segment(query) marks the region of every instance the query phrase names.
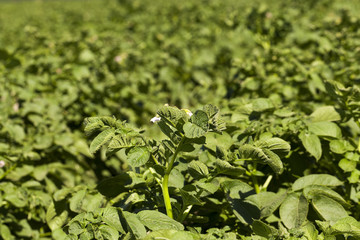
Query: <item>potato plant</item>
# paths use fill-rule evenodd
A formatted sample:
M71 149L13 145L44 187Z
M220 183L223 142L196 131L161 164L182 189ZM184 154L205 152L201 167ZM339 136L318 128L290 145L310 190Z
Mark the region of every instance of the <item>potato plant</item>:
M265 0L243 1L227 0L195 1L104 0L72 1L0 1L0 239L37 239L41 240L92 239L360 239L360 169L360 104L359 72L360 6L357 0Z

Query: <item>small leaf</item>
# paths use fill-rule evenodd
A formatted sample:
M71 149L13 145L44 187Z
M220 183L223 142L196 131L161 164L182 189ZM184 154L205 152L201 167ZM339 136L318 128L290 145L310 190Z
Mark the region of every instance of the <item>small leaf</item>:
M103 238L107 240L118 240L119 238L119 232L115 229L109 226L105 225L100 225L99 228L99 230Z
M166 118L166 121L170 122L171 125L179 130L181 130L182 125L186 122L185 121L188 117L188 116L184 110L181 110L176 107L170 106L162 106L157 112L157 113L164 121Z
M184 230L184 226L180 223L164 214L154 210L143 210L137 214L141 222L147 227L151 230L155 231L158 230L165 229Z
M299 137L302 143L305 148L311 155L315 157L316 160L318 160L321 158L322 152L322 148L320 140L318 136L314 134L310 133L305 133L304 131L299 134Z
M252 101L252 107L253 111L258 112L263 112L267 110L273 109L274 107L274 106L270 100L266 98L258 98Z
M346 152L350 151L354 151L355 149L348 141L344 140L340 139L342 140L331 140L329 146L330 144L330 150L335 153L340 154L344 154Z
M150 156L150 152L147 147L143 146L138 146L140 147L135 147L131 148L127 155L127 159L129 164L133 167L139 167L145 164L149 160Z
M287 197L282 204L281 203L279 214L280 212L280 217L285 226L289 229L300 227L306 219L308 212L308 203L306 199L303 195L299 195L295 193L293 193L287 196Z
M252 201L260 208L261 214L261 218L270 216L275 210L279 207L286 197L286 192L281 192L277 194L272 192L260 192L260 193L252 195L245 199Z
M336 201L328 197L321 195L316 195L312 200L312 205L314 208L323 219L327 221L330 221L330 223L334 223L342 218L349 216L348 215L345 209Z
M100 119L97 121L91 122L87 122L85 118L85 123L86 125L84 129L85 134L88 136L90 136L101 129L104 125L104 124Z
M183 128L185 135L185 137L190 138L198 138L204 136L206 132L204 129L197 125L189 122L188 122L184 124Z
M208 129L208 123L209 119L207 114L204 111L198 110L191 116L190 120L192 123L200 127L206 132Z
M209 172L207 166L203 163L199 161L191 161L188 166L188 170L191 176L196 179L199 179L208 177Z
M271 151L265 148L264 149L248 144L244 144L246 145L241 146L239 150L239 152L243 158L250 158L263 164L268 164L276 174L281 174L283 170L283 165L278 155Z
M91 143L90 146L90 151L91 153L95 153L98 150L105 144L109 141L111 140L111 139L114 135L115 130L112 128L108 128L110 129L107 129L102 132L96 137L94 139Z
M345 158L344 158L340 160L339 164L338 164L341 169L345 172L351 172L355 170L357 165L357 162L349 160Z
M136 214L125 211L123 211L123 214L129 227L134 235L136 239L143 239L146 235L146 229L139 219L137 215Z
M115 229L121 233L125 234L126 233L122 226L120 218L121 214L121 209L120 209L113 207L107 207L102 210L102 218L103 222Z
M70 209L75 212L79 212L81 209L82 203L86 194L86 189L84 189L77 192L71 197L69 201L70 203Z
M239 176L246 172L246 171L244 168L240 167L236 167L232 166L229 162L218 159L217 158L215 163L216 169L216 171L220 174L235 176Z
M333 186L333 187L341 185L343 183L334 176L326 174L312 174L300 178L295 181L292 186L293 191L297 191L302 189L308 186L314 185L329 186Z
M256 146L257 146L261 148L266 148L278 154L286 154L290 152L291 147L289 143L280 138L276 138L277 137L268 139L264 140L261 140L256 142Z
M259 220L255 220L252 224L252 228L254 232L254 233L258 235L266 238L269 239L272 237L275 237L279 235L279 234L278 230L271 226Z
M354 218L350 216L348 216L337 221L332 227L332 234L337 235L348 235L357 238L357 239L360 238L360 222L358 221Z
M196 197L196 193L189 192L182 189L180 189L180 193L182 198L183 204L184 206L195 205L203 205L203 203L198 199L200 198Z

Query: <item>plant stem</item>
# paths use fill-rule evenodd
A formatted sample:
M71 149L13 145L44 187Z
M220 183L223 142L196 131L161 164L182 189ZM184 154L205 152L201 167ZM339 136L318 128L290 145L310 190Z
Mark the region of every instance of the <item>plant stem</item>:
M261 188L261 189L265 189L266 190L271 181L273 177L273 175L269 175L267 179Z
M164 175L162 183L162 188L163 196L167 214L170 218L173 218L172 208L170 198L168 187L169 176L171 171L173 167L173 165L179 152L179 150L185 139L185 137L182 137L182 138L169 162Z
M168 184L169 174L165 174L164 179L163 177L162 189L164 201L167 214L170 218L173 218L172 208L170 198L168 187Z
M250 176L252 177L252 179L256 193L260 193L260 189L258 183L257 177L254 175Z

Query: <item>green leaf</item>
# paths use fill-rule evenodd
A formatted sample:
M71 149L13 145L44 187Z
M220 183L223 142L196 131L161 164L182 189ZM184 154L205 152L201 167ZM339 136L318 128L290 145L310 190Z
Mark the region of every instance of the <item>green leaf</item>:
M204 111L198 110L191 116L190 120L192 123L198 126L206 132L208 129L208 124L209 120L208 116Z
M332 227L332 234L337 235L347 235L360 239L360 222L358 221L354 218L350 216L348 216L337 221Z
M334 223L342 218L347 217L348 215L346 211L342 206L341 204L331 198L328 197L323 195L316 195L312 200L312 206L321 217L323 219L327 221L330 221L330 223Z
M100 225L99 228L99 230L103 238L109 240L118 240L119 238L119 232L115 229L109 226L105 225Z
M123 214L125 218L128 225L136 239L143 239L146 235L146 230L144 226L141 222L136 214L125 211L123 211Z
M345 158L344 158L340 160L339 164L338 164L341 169L345 172L351 172L355 170L357 165L357 162L349 160Z
M191 161L188 166L188 170L191 176L196 179L207 178L209 173L207 166L203 163L195 160L196 161Z
M349 206L349 204L343 199L341 195L329 188L324 186L316 185L311 185L304 188L303 191L304 196L309 200L313 199L315 196L322 195L330 198L336 201L345 206Z
M115 135L111 140L108 146L108 151L111 152L117 151L124 148L129 148L134 146L137 144L134 140L134 137L129 136L125 135Z
M299 137L303 145L308 152L318 160L321 158L322 152L322 148L320 140L318 136L314 134L310 133L305 133L304 131L299 134Z
M77 192L71 197L69 201L70 203L70 209L75 212L80 212L82 204L86 194L87 190L85 189L84 189Z
M216 170L219 174L221 174L233 176L239 176L246 172L246 169L242 168L243 167L238 167L232 166L229 162L218 159L217 158L215 162Z
M107 207L102 210L102 218L103 222L115 229L121 233L124 234L126 233L122 226L120 218L122 214L121 209L113 207Z
M260 193L252 195L245 199L252 201L251 202L257 203L256 204L259 208L261 212L261 218L270 216L281 204L287 196L286 192L275 193L271 192L260 192Z
M252 224L252 228L254 232L254 233L258 235L266 238L269 239L272 237L275 237L279 235L279 234L278 230L271 226L259 220L255 220Z
M324 122L314 122L309 124L308 126L308 130L314 134L321 137L341 138L342 136L341 130L338 125L332 122L322 121Z
M308 222L300 229L303 231L304 235L303 235L306 239L307 240L317 240L318 238L318 231L317 231L315 226L310 222Z
M235 215L239 220L241 222L246 225L248 224L252 224L253 221L260 218L260 209L252 202L247 200L237 199L228 198L229 203L232 208Z
M121 193L126 190L126 186L131 184L132 180L128 173L122 172L117 175L117 176L104 179L97 186L97 190L103 195L109 198L113 198Z
M241 146L239 150L239 152L243 158L248 159L246 158L251 158L251 159L263 164L268 164L276 174L281 174L283 170L283 165L278 155L271 151L265 148L260 148L249 144L244 144L246 145Z
M274 107L273 103L269 99L265 98L258 98L252 101L252 107L253 111L258 112L263 112L267 110L273 109Z
M176 129L181 130L182 125L183 125L188 117L188 116L184 110L181 110L176 107L170 106L162 106L157 112L158 115L164 120L168 121L172 126L178 128Z
M255 143L255 145L261 148L265 148L274 152L277 154L286 154L290 152L291 147L289 143L280 138L275 138L272 138L264 140L260 140Z
M340 115L335 109L333 106L324 106L316 109L310 116L313 122L332 121L337 121L341 120L341 116Z
M131 148L127 154L127 160L129 164L133 167L139 167L144 165L145 164L146 164L150 157L150 153L147 147L145 146L138 146L140 147L135 147Z
M181 231L170 229L166 230L160 230L149 233L143 240L161 240L159 239L168 240L201 240L203 239L200 234L193 233L188 231Z
M177 130L174 128L169 127L164 121L160 121L159 123L158 121L158 127L159 125L160 129L173 143L178 144L180 142L181 138L178 134Z
M331 140L329 146L330 144L330 150L335 153L340 154L344 154L346 152L350 151L354 151L355 149L348 141L344 140L340 139L342 140Z
M185 133L185 137L190 138L198 138L204 136L206 132L203 128L197 125L190 122L186 122L183 127L184 133Z
M288 229L291 229L299 227L303 224L307 217L308 211L308 203L306 198L301 194L301 195L294 193L290 194L289 194L281 205L279 211L281 220Z
M203 106L203 110L207 115L210 119L217 115L219 112L220 111L219 108L213 105L209 104Z
M137 214L141 222L147 227L151 230L155 231L165 229L184 230L184 226L180 223L164 214L154 210L143 210Z
M95 153L98 150L105 144L109 141L111 140L111 139L114 135L115 130L113 128L109 128L100 133L97 137L94 138L90 145L90 151L91 153Z
M9 240L14 240L15 238L11 233L9 228L7 228L9 227L3 224L1 224L0 227L0 235L2 238L2 239L6 240L4 239Z
M200 199L196 196L196 192L189 192L185 190L181 189L180 188L180 192L183 203L184 206L195 205L203 205L203 204Z
M84 131L87 136L91 136L92 135L98 131L101 130L102 127L104 127L104 123L99 119L98 120L98 117L96 121L87 121L87 119L85 119L84 123L86 124L84 130Z
M342 185L342 182L335 177L327 174L312 174L300 178L295 181L292 186L293 191L297 191L302 189L308 186L315 185L328 186L333 187L337 186Z
M52 202L48 208L47 207L46 217L46 221L50 229L53 231L57 229L60 229L66 223L69 213L66 205L64 202L54 203Z

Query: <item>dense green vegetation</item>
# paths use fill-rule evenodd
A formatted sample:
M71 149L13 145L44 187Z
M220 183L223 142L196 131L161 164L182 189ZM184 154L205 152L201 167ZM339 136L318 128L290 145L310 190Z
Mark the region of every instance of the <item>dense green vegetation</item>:
M360 154L360 3L355 0L313 0L253 1L217 0L206 1L90 0L86 1L0 1L0 235L2 239L302 239L360 239Z

